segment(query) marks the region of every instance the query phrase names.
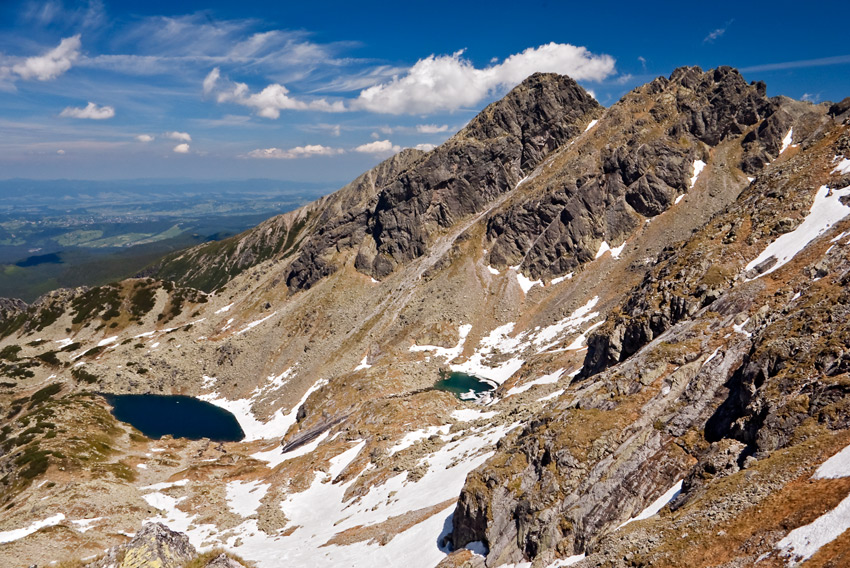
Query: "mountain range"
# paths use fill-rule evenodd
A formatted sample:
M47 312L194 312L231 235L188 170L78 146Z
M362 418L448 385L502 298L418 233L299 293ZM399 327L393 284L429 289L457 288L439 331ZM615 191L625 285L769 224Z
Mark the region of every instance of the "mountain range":
M535 73L433 151L404 150L330 195L236 236L173 253L135 278L100 287L56 290L31 303L0 299L0 558L11 567L60 560L130 567L139 550L160 550L162 567L182 565L195 551L220 547L259 567L289 565L447 567L844 566L850 558L850 262L850 98L832 105L767 96L764 83L748 83L736 69L689 67L635 89L606 109L570 77ZM246 436L237 442L148 437L112 416L103 394L189 394L233 412ZM465 378L483 385L455 395L440 384ZM182 556L169 559L167 542L179 542Z

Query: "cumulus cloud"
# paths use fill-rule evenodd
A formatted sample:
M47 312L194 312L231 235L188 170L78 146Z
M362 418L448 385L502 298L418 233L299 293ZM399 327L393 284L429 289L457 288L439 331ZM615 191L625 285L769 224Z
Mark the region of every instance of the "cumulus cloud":
M343 112L347 109L341 101L329 102L323 98L306 101L289 96L289 91L285 86L275 83L269 85L259 92L253 94L245 83L234 82L222 77L219 68L215 67L205 78L203 82L203 91L206 96L214 96L218 103L234 103L251 108L260 116L272 119L278 119L282 110L293 110L300 111L309 110L327 112Z
M165 138L187 142L191 142L192 139L189 133L183 132L174 131L170 131L163 134Z
M190 149L190 148L189 144L185 143L181 143L183 144L179 144L173 148L173 152L178 153L184 154L189 153Z
M327 156L336 155L344 153L344 149L328 147L321 145L305 145L287 149L274 148L258 149L251 151L246 155L251 158L270 159L292 159L305 158L315 156Z
M108 106L97 106L94 102L89 102L85 107L66 107L60 114L60 116L82 119L102 120L112 118L116 115L114 107Z
M459 51L451 55L432 56L418 61L403 77L395 77L392 81L370 87L362 91L352 105L353 108L389 114L418 114L453 110L477 104L494 91L513 87L534 72L551 72L568 75L577 80L601 81L615 72L615 60L609 55L596 55L586 49L568 44L549 43L535 48L529 48L520 53L512 55L503 61L482 69L474 67L472 63L462 57L463 52Z
M372 154L377 156L390 155L397 153L402 149L400 146L392 144L392 142L388 140L377 140L372 142L363 144L353 149L356 152Z
M430 134L445 132L448 130L448 125L439 125L428 124L424 125L417 125L416 128L417 132L421 133Z
M421 143L414 146L415 149L420 150L426 152L428 152L432 150L436 147L434 144L425 143Z
M60 149L56 151L58 155L64 155L66 150Z
M155 139L154 136L146 134L142 134L135 137L137 141L141 142L146 143L152 142Z
M57 47L40 56L29 57L23 62L13 66L12 70L23 79L36 79L41 81L52 80L70 69L72 64L79 58L81 43L79 34L68 38L63 39Z

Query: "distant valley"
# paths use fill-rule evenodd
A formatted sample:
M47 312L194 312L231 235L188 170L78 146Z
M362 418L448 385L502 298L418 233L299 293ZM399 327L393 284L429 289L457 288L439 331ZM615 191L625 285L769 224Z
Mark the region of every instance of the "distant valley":
M36 180L0 180L0 297L17 297L29 302L44 293L57 288L100 284L134 275L169 252L234 235L254 226L269 217L295 209L329 192L331 188L318 184L259 179L240 181L131 180L115 181Z

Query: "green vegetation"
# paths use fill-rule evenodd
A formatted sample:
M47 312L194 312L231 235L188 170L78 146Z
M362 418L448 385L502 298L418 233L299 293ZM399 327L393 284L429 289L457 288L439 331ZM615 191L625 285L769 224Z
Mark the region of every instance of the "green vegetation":
M91 384L97 383L99 379L95 374L89 372L82 367L75 367L71 372L72 377L79 382Z
M63 363L58 359L56 351L48 351L35 356L36 358L52 366L59 366Z
M30 402L29 407L30 409L52 397L56 394L61 391L62 387L61 383L54 383L41 389L35 393L29 398Z
M18 345L9 345L0 350L0 359L13 362L18 360L18 354L22 349L22 347Z

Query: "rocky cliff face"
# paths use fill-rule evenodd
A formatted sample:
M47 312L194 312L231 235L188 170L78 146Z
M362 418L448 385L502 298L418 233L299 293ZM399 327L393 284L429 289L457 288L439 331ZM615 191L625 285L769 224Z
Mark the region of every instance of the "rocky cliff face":
M150 521L180 527L195 547L225 546L262 567L325 564L493 567L527 561L537 566L780 566L807 559L815 566L840 565L848 551L846 537L819 529L824 522L838 531L850 480L826 460L848 445L848 248L850 241L850 107L766 97L764 85L747 83L736 70L683 68L633 91L607 110L565 76L534 75L429 154L407 150L374 168L338 192L222 243L207 244L173 255L149 277L90 289L57 291L30 305L0 305L0 506L0 559L14 565L102 553ZM234 412L247 436L242 442L148 438L112 417L104 400L93 393L178 393L200 397ZM473 374L494 388L488 392L458 397L436 387L451 372ZM806 534L833 536L810 546Z

